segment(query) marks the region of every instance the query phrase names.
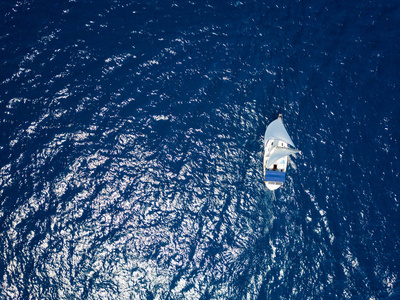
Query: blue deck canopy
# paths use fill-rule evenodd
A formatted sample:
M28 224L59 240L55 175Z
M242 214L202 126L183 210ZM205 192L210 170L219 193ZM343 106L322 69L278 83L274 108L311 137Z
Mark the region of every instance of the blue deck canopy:
M284 183L285 181L285 177L286 173L285 172L275 171L270 171L266 170L265 177L265 181L269 181L280 182Z

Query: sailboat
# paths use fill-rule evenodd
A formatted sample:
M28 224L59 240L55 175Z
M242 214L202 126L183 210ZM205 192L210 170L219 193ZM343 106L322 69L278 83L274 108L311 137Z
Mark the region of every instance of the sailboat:
M279 117L268 125L265 133L264 140L263 174L266 187L270 190L275 190L280 187L282 187L285 181L288 160L288 156L301 152L296 149L292 140L288 134L283 124L282 114L279 114Z

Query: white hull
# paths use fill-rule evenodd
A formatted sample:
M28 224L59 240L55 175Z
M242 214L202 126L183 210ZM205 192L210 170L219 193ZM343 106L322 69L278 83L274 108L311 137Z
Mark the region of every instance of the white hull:
M287 148L288 144L280 140L276 139L271 139L269 140L268 140L264 149L263 166L263 178L265 179L266 170L273 171L277 171L284 172L286 173L287 168L288 158L287 156L283 157L275 164L272 167L268 168L267 167L271 152L272 149L276 147L280 147ZM275 190L282 186L284 184L281 182L269 181L264 181L266 185L267 188L271 190Z
M275 190L283 186L285 180L289 156L301 152L296 149L282 122L282 116L280 113L279 117L268 125L265 133L264 140L263 172L264 181L268 189Z

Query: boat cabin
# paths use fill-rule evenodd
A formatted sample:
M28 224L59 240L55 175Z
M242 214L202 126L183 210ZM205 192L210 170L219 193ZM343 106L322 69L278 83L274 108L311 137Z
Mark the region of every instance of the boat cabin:
M266 170L265 175L265 182L269 182L282 185L285 181L285 177L286 173L285 172L277 171L270 171Z

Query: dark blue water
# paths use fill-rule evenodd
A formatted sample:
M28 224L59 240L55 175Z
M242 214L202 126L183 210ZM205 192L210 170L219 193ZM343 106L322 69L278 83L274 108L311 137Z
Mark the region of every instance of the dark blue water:
M4 0L0 5L0 299L400 299L400 55L400 10L398 1L147 1L92 1ZM295 144L303 152L291 160L285 186L274 193L265 188L262 177L262 139L266 127L279 113L283 113L285 124Z

